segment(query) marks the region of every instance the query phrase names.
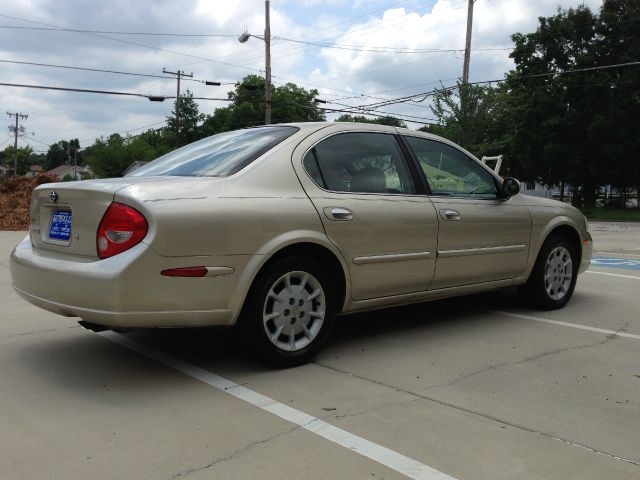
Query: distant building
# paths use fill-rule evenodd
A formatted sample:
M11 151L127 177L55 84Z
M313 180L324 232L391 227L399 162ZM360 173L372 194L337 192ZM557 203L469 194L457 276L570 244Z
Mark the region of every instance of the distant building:
M548 186L540 182L521 182L521 193L529 196L551 198L560 198L560 189L555 186Z
M45 173L58 177L57 178L61 181L68 177L74 180L74 171L76 174L76 180L81 180L87 178L93 178L93 173L89 166L79 166L75 167L72 165L61 165Z
M38 165L34 165L30 166L29 170L25 175L25 177L35 177L43 173L44 172L44 168L42 166Z

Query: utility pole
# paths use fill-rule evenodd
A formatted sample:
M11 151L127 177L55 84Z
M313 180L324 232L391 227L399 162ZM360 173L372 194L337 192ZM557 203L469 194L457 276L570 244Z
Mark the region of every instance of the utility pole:
M468 106L467 103L468 95L467 86L469 82L469 72L470 56L472 32L473 16L473 7L475 0L468 0L468 11L467 20L466 39L464 57L463 71L462 84L460 90L460 104L462 115L460 127L460 143L463 147L467 147L465 140L466 123L468 118L467 111Z
M186 77L193 78L193 73L187 75L184 71L170 72L163 68L163 73L175 75L177 79L176 111L176 147L179 147L180 139L180 81L181 77Z
M265 125L271 124L271 112L272 108L271 95L271 66L270 43L271 36L270 33L270 0L265 0L265 25L264 36L253 35L245 31L245 32L237 38L240 43L245 43L252 37L265 41Z
M28 114L6 112L8 116L13 117L15 116L15 126L9 126L14 132L14 176L17 176L17 161L18 153L17 146L18 136L20 131L19 122L19 118L27 120Z
M472 34L473 12L473 7L475 0L468 0L468 10L467 21L466 40L464 57L463 76L462 83L467 84L469 80L469 68L470 58L471 40Z
M270 43L270 0L265 0L265 29L264 33L265 49L265 65L266 63L265 72L265 124L267 125L271 124L271 66Z

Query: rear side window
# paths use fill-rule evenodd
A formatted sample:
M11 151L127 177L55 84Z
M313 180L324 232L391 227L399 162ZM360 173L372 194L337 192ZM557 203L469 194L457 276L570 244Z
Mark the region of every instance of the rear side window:
M312 179L323 188L338 192L415 194L416 188L404 155L395 137L389 134L369 133L343 133L325 139L307 153L303 161L306 170Z
M286 126L270 126L265 127L227 132L211 136L178 149L163 156L136 170L127 176L137 177L144 176L203 176L224 177L234 174L246 166L291 135L298 131L298 127Z
M433 195L438 195L464 197L471 197L481 199L497 199L497 190L494 177L477 162L457 149L444 143L432 140L407 136L405 139L414 153L426 177Z

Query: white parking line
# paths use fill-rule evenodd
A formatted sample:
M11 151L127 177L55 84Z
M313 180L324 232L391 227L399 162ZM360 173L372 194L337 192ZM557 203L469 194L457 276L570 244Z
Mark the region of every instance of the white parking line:
M631 279L640 280L640 276L633 276L629 275L617 274L612 273L595 271L591 270L588 270L584 273L588 273L595 274L609 276L624 278Z
M296 409L290 407L199 367L146 346L117 333L109 331L98 333L100 336L156 361L266 411L295 424L308 431L390 468L412 479L429 480L456 480L455 478L399 453L346 431Z
M597 251L599 252L595 252L595 254L616 255L614 256L627 256L640 257L640 255L636 254L625 253L619 252L613 252ZM634 250L638 250L636 249L631 249Z
M636 340L640 340L640 335L628 333L620 331L605 329L578 324L571 323L553 320L537 317L509 312L499 311L491 311L491 313L507 316L515 318L533 321L549 324L573 328L583 330L615 336L627 338Z

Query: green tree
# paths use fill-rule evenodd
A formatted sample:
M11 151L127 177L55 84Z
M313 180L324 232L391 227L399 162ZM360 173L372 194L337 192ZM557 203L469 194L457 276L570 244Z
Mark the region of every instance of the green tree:
M74 151L81 149L78 138L67 141L68 140L62 140L50 145L47 153L44 167L47 171L62 165L73 161ZM81 159L81 154L78 154L78 158Z
M517 125L513 145L519 152L523 166L529 173L550 184L569 183L572 187L574 205L594 207L601 184L610 183L625 184L631 181L640 183L629 166L634 165L640 117L640 104L636 85L630 88L629 82L638 82L637 72L627 69L597 69L599 67L640 60L638 29L640 7L637 1L605 0L598 16L584 6L560 11L554 16L540 19L536 33L512 35L516 47L511 55L517 67L507 76Z
M123 137L118 134L113 134L106 139L102 138L97 139L93 145L85 149L85 157L88 164L97 177L102 178L106 178L122 176L122 174L129 165L135 161L149 161L157 157L156 151L144 140L138 137Z
M175 138L172 132L170 135L166 128L161 128L157 129L151 129L138 135L137 138L145 142L148 146L152 148L156 156L164 155L175 148ZM202 128L198 128L198 135L201 135Z
M498 141L489 134L496 130L496 126L506 113L506 92L500 87L494 87L482 85L466 85L458 82L455 88L442 88L435 91L431 109L437 121L435 125L422 126L421 130L440 135L451 140L472 151L482 150L482 154L491 154L486 150L495 150L492 144Z
M205 118L204 114L199 113L199 109L197 104L193 97L193 93L188 90L180 97L180 101L176 100L171 115L167 117L166 136L175 146L177 122L176 112L179 112L179 146L185 145L194 141L200 138L199 126Z
M455 142L479 157L485 156L504 155L502 171L507 172L511 175L520 175L518 164L513 161L512 146L512 127L510 101L507 89L502 85L494 87L487 85L462 85L459 81L455 88L443 88L436 90L431 107L432 112L436 118L436 123L419 128L419 130L435 134Z
M45 170L50 170L64 164L68 161L68 147L69 145L67 141L62 140L50 145L48 151L46 155Z
M228 106L215 109L212 115L207 117L203 125L203 137L220 132L264 124L264 112L265 108L264 95L264 78L257 75L249 75L240 82L236 83L234 91L228 93L228 97L232 102ZM279 87L272 87L272 123L320 121L325 120L324 112L314 103L319 91L314 89L308 91L292 83L288 83Z
M632 67L606 70L606 82L612 86L605 90L607 108L606 113L608 121L602 133L606 147L605 156L606 170L604 180L624 191L628 187L635 188L637 205L640 210L640 164L637 153L640 149L640 137L638 133L640 126L640 67ZM601 7L595 45L601 63L614 64L624 64L640 61L640 2L625 0L606 0Z
M31 164L31 159L33 154L33 150L29 145L17 148L17 175L25 175ZM3 162L7 168L13 171L15 158L15 150L13 146L9 146L5 148L2 156L3 158Z
M407 125L403 121L391 116L373 117L371 118L364 115L358 115L342 114L334 121L339 122L350 122L365 123L385 125L403 128L407 128Z

